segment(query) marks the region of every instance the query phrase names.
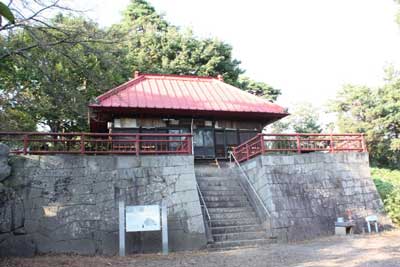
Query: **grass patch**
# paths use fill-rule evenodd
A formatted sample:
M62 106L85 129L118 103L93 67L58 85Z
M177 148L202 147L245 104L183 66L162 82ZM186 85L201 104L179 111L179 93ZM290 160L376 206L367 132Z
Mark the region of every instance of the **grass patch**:
M371 168L371 173L373 180L382 199L384 203L385 209L389 216L390 216L394 223L400 224L400 170L389 169L383 168L379 168L373 167L375 168Z

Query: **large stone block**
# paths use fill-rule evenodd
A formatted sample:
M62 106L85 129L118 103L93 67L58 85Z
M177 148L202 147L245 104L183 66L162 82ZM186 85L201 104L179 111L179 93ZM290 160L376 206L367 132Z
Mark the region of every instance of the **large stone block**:
M131 156L133 155L129 156L117 156L115 157L116 161L116 169L129 169L136 168L140 166L140 158L135 156Z
M97 250L96 240L90 239L82 239L72 240L74 239L68 240L54 241L51 239L45 242L40 242L38 245L38 253L74 253L84 255L95 255Z
M11 172L11 168L8 163L8 158L3 156L0 156L0 182L4 180L8 177L10 176Z
M18 257L33 257L37 252L37 248L36 243L32 236L7 234L7 237L1 242L0 253L0 257L7 257L11 256Z
M178 179L174 179L175 183L174 184L174 191L177 192L181 192L185 191L192 190L195 188L196 188L196 182L193 178L192 180L193 174L182 174L184 175L180 175ZM167 178L167 183L170 184L170 183Z
M95 173L97 173L103 171L112 171L117 169L116 167L117 163L116 165L117 158L114 156L86 156L85 158L86 166L90 172Z
M0 143L0 157L8 157L10 150L9 148L6 144Z
M180 156L176 155L160 156L155 156L151 155L153 156L143 156L140 158L142 167L158 167L179 166L192 165L194 164L194 160L193 156Z
M39 156L39 160L40 168L43 169L53 169L51 170L69 168L71 169L76 168L80 168L85 167L85 156L79 155L56 155L52 156L46 155L48 156ZM31 156L27 157L28 158L30 162L32 160Z
M119 238L118 233L117 231L109 232L101 231L97 231L95 235L95 239L100 241L99 242L99 252L100 254L110 256L117 255L119 250Z

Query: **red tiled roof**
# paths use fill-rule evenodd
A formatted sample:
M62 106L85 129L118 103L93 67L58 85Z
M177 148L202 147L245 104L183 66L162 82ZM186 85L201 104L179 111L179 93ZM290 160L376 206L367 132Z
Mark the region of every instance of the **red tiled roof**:
M124 108L147 109L156 109L179 110L225 112L265 113L279 115L282 117L286 115L284 108L259 97L253 95L221 81L218 78L191 76L150 74L142 74L136 78L125 83L97 97L98 103L89 105L93 108Z

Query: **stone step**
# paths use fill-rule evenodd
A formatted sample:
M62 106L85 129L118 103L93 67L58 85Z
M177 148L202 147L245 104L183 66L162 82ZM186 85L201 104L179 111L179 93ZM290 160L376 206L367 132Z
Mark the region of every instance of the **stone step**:
M246 208L250 210L252 209L249 202L248 201L242 202L244 201L232 201L226 202L228 201L221 202L217 202L209 201L211 202L206 202L207 209L208 208Z
M255 212L250 210L251 211L239 212L221 213L214 213L210 212L210 216L212 220L219 220L232 219L251 218L257 218L256 214Z
M268 237L267 233L262 231L258 231L256 232L243 232L231 233L217 234L213 235L213 238L215 242L225 241L238 240L244 240L263 239L267 239Z
M251 218L237 218L225 219L221 219L211 220L211 227L233 226L246 225L254 224L258 224L259 223L258 218L253 217Z
M249 224L251 225L246 225L228 226L212 227L211 230L213 235L222 234L234 233L247 232L254 232L263 231L263 227L259 224Z
M243 194L243 191L239 189L235 190L202 190L203 197L204 196L222 196L241 195Z
M211 196L203 195L205 200L206 204L210 202L248 202L247 198L244 194L241 194L237 195L227 195Z
M209 185L199 182L198 183L200 188L202 192L205 191L216 191L220 192L221 191L236 191L234 190L242 191L242 188L238 185L230 185L226 186L216 185Z
M252 207L248 208L249 207L241 207L231 208L227 207L229 208L208 208L210 214L211 213L215 214L220 213L231 213L242 212L253 211Z
M219 176L226 176L231 177L237 175L238 175L238 170L235 168L227 168L207 167L203 166L199 167L196 167L195 165L195 173L196 177Z
M233 169L199 166L195 168L196 178L205 201L206 205L209 210L211 219L211 231L214 239L214 243L210 244L209 248L218 249L222 249L241 246L252 246L271 242L264 228L259 224L259 220L250 203L237 178L237 171Z
M213 249L224 249L238 247L248 246L250 247L262 245L275 243L276 241L273 239L252 239L250 240L237 240L221 241L212 243L207 245L208 248Z
M240 186L238 182L234 180L230 180L226 179L222 180L201 180L199 179L197 180L200 188L203 189L203 188L205 189L208 187L220 187L218 186L227 187L236 188L240 188Z
M234 181L238 182L238 180L234 177L232 177L224 175L225 176L204 176L196 177L198 181L212 181L219 180L217 181L223 180Z

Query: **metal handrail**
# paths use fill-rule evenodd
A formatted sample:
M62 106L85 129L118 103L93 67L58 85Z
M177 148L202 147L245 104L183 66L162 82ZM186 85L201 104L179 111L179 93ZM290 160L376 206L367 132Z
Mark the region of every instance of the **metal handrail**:
M264 203L260 196L259 195L250 181L250 180L248 176L232 152L230 152L231 157L232 157L239 168L246 179L246 180L254 194L260 203L262 207L267 215L267 216L271 217L271 215Z
M211 217L209 211L205 202L204 197L197 182L198 181L195 181L199 196L200 196L201 205L203 208L206 214L206 222L205 228L206 226L205 232L206 230L206 236L209 242L213 242L213 239L211 233Z
M204 199L203 195L197 182L196 180L196 185L201 201L204 208L206 212L207 217L207 221L209 222L211 221L211 217L210 215Z

